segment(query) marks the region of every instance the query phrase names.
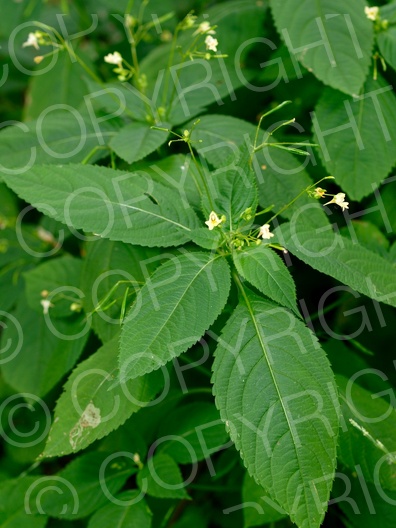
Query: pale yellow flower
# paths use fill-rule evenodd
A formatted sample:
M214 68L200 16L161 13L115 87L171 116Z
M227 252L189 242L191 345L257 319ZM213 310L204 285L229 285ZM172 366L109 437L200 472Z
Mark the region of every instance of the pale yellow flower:
M217 52L218 40L210 35L208 35L205 40L206 48L211 51Z
M116 51L114 53L110 53L104 57L104 61L107 63L112 64L119 66L123 65L122 64L123 59L120 53Z
M204 223L208 226L209 230L213 230L213 229L222 223L222 219L218 217L218 215L213 211L212 211L209 216L209 219Z
M207 21L203 21L205 22L200 23L197 29L193 34L193 35L202 34L215 34L215 32L211 27L210 23Z
M364 9L366 16L369 20L375 21L377 19L379 12L379 7L375 6L374 7L370 7L366 6Z
M346 209L348 209L349 202L346 202L345 199L345 193L339 193L335 195L332 200L323 205L328 205L334 203L342 208L343 212Z
M39 49L38 37L36 33L29 33L28 36L27 40L22 44L22 47L28 47L32 46L33 47L37 50Z
M270 233L270 226L269 224L265 224L261 226L259 232L258 237L262 237L264 239L269 239L275 235L272 233Z
M39 301L43 308L43 313L44 315L48 314L49 310L49 308L55 306L47 299L43 299Z

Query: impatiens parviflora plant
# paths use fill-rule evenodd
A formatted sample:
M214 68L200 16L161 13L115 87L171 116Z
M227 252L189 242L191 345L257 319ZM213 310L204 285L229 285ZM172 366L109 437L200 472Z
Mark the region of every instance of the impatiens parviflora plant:
M208 177L194 151L194 132L200 127L197 119L191 129L185 129L181 134L165 129L178 137L168 143L179 142L187 145L198 176L193 180L203 205L201 213L188 204L183 205L172 187L154 180L149 183L150 197L146 195L147 175L133 174L103 167L70 165L48 168L36 167L16 180L6 180L17 193L35 204L37 192L43 201L46 187L59 190L57 202L52 204L60 221L68 194L61 193L61 182L66 178L76 191L85 186L86 178L118 208L114 210L114 223L104 236L151 247L178 246L137 291L135 300L123 319L119 345L119 374L108 390L115 391L139 380L152 380L159 369L190 348L209 330L218 342L213 369L213 389L220 415L248 470L269 495L300 526L306 526L306 519L316 519L315 525L323 518L331 487L331 478L313 488L310 482L322 479L325 464L326 475L335 472L338 425L338 404L336 388L329 364L315 337L302 321L296 305L296 294L293 280L282 260L273 250L285 250L269 227L279 213L274 214L264 222L256 223L256 218L270 212L259 208L254 168L256 155L268 142L269 133L262 144L241 149L237 160L221 178ZM66 435L64 420L55 421L43 456L62 455L77 451L108 430L109 425L96 420L94 428L88 427L85 413ZM103 213L98 204L88 213L83 193L78 192L71 206L74 228L101 233ZM220 334L210 329L227 304L232 280L239 292L239 302ZM285 402L289 401L292 409L296 398L300 408L316 408L318 397L322 403L325 419L308 418L303 422L292 424L292 412ZM134 228L126 230L122 227L123 205L111 189L112 181L122 181L121 194L128 197L125 207ZM255 431L264 420L269 430L277 430L276 437L269 434L267 447ZM281 209L282 213L302 195L310 192L327 177L304 189ZM295 493L288 493L283 481L295 478ZM49 296L43 308L46 314L56 304ZM89 400L86 410L95 409L95 415L100 416L100 408ZM296 391L294 384L305 380L306 391ZM94 309L102 309L110 301L107 295ZM312 461L313 448L320 456L320 464ZM181 245L193 241L200 249ZM126 204L131 198L138 208ZM281 143L282 149L294 148ZM260 386L266 386L265 394L261 392ZM84 210L84 218L77 213ZM283 441L278 443L280 431ZM289 463L285 464L286 451Z
M93 89L103 90L110 100L114 95L113 86L130 97L124 113L109 121L109 135L101 145L88 142L87 151L68 165L47 157L16 177L6 172L3 177L8 186L40 211L89 237L76 258L66 254L41 264L37 272L25 269L29 310L35 323L60 315L76 326L89 323L104 346L88 351L72 373L57 404L53 424L40 462L51 464L50 458L78 454L65 473L85 475L86 466L116 444L133 449L132 467L112 464L113 478L127 478L139 471L126 493L146 493L155 499L172 499L187 502L195 483L184 489L178 464L194 463L166 443L158 456L147 452L152 439L151 430L164 408L153 406L178 360L197 366L196 373L207 377L206 386L194 386L191 395L210 397L209 371L195 361L198 346L206 342L214 357L211 381L215 402L203 423L223 423L253 481L258 496L273 504L279 519L287 514L300 528L319 528L325 514L335 472L340 408L334 376L322 346L304 323L298 307L295 282L283 260L294 254L313 268L374 299L394 306L394 269L388 261L347 238L332 232L326 214L315 201L323 198L325 207L334 204L347 216L351 195L341 183L336 167L317 174L334 174L344 192L332 194L318 185L333 176L321 178L313 185L308 175L295 173L296 181L282 187L282 174L266 176L267 167L260 155L273 148L293 169L296 156L307 156L306 147L316 147L316 143L277 140L277 132L295 119L284 121L260 135L263 119L286 106L281 92L271 97L271 110L261 115L258 126L226 115L202 115L214 101L207 86L188 101L192 109L187 119L171 73L173 65L203 60L206 66L221 65L224 58L220 24L189 14L159 34L158 39L167 45L148 62L138 56L138 44L150 41L172 14L142 20L148 1L143 1L138 15L125 15L124 24L130 46L130 58L119 43L98 60L102 74L114 75L109 87L59 32L39 22L40 31L28 34L24 47L54 46L50 54L37 56L35 63L54 53L69 52L90 77ZM78 360L86 341L63 345L65 369L59 369L61 354L47 367L39 395L47 395ZM56 293L59 283L48 285L57 265L60 272L72 270L75 282L85 290L82 299ZM200 149L215 135L236 148L232 165ZM176 479L173 489L158 489L150 475L151 465ZM225 474L237 467L231 454L231 464L217 446L229 445L222 425L215 445ZM2 370L7 383L22 391L27 383L11 363ZM362 28L379 28L379 11L360 8ZM150 68L165 72L154 104L139 96L156 91ZM386 444L351 417L348 423L380 447ZM271 0L276 23L282 28L282 17L294 9L283 9L283 2ZM165 422L172 404L179 401L174 386L165 400ZM165 437L187 416L187 410L172 423L162 424ZM246 18L261 2L233 2L237 11L244 3ZM105 265L106 280L95 299L90 298ZM347 75L329 80L332 87L346 89ZM44 346L58 353L53 337L45 334ZM118 269L126 280L108 279L106 272ZM87 375L93 371L107 374L97 382ZM235 88L218 83L224 97ZM181 436L198 426L189 421ZM240 125L249 137L235 137ZM324 61L312 61L314 74ZM310 209L301 213L296 208L301 202ZM182 153L171 156L166 144ZM345 17L330 17L335 25ZM327 89L325 97L340 97ZM107 99L100 110L111 108ZM201 77L192 75L191 86ZM353 86L347 93L360 93ZM205 451L196 460L208 458ZM97 515L89 522L96 527ZM142 447L139 435L146 436Z

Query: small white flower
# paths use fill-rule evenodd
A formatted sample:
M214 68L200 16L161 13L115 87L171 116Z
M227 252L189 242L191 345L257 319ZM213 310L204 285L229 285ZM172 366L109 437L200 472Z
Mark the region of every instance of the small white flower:
M258 237L262 237L264 239L269 239L275 235L272 233L270 233L270 226L269 224L265 224L261 226L259 232Z
M205 39L206 49L212 51L217 52L218 40L210 35L208 35Z
M347 202L343 199L345 199L345 193L339 193L335 195L332 200L323 205L328 205L334 203L342 208L343 212L346 209L348 209L349 202Z
M104 61L107 63L112 64L119 66L123 65L122 64L123 59L120 53L116 51L114 53L110 53L104 57Z
M36 33L29 33L27 39L22 45L23 48L32 46L33 47L37 50L39 49L38 39Z
M222 223L222 219L218 217L218 215L213 211L212 211L209 216L209 219L204 223L208 226L209 230L213 230L213 229Z
M39 301L43 308L43 313L44 315L48 314L49 310L49 308L55 306L47 299L43 299Z
M370 7L366 6L364 9L366 16L369 20L375 21L377 19L379 12L379 7L375 6L374 7Z
M193 34L193 35L202 34L211 34L211 35L215 34L215 31L211 29L211 26L209 22L207 21L203 21L205 22L200 23L198 27L194 33Z

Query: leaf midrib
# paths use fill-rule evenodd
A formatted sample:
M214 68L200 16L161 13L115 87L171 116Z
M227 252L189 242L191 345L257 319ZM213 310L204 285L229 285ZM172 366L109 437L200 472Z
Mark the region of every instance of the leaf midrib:
M166 326L176 310L180 305L185 296L190 289L192 285L197 278L204 270L208 265L213 263L216 260L222 256L217 255L202 266L190 281L185 287L183 292L179 299L168 316L162 324L151 340L149 344L145 346L145 351L149 350L158 337L158 336L163 330L165 326ZM142 375L143 374L137 374L139 375L130 379L133 379Z
M256 334L263 352L263 356L267 364L277 395L291 435L293 442L293 447L296 457L298 461L298 471L300 475L301 479L303 483L303 487L305 498L305 505L309 504L308 503L306 491L306 487L303 476L301 470L301 465L299 459L298 453L296 447L296 441L294 433L290 423L288 415L282 399L279 387L276 380L275 374L272 368L269 360L264 342L255 317L254 311L251 304L249 299L244 289L242 287L242 292L247 308L255 329ZM308 515L309 512L307 505L305 509Z

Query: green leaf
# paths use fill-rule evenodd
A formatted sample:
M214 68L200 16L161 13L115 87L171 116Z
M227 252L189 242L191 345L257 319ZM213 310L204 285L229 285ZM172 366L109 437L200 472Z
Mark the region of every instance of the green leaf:
M117 503L110 503L97 511L95 513L88 522L87 528L108 528L110 525L118 528L151 528L151 523L152 515L145 501L141 496L140 491L131 490L122 493L116 496ZM125 504L120 504L120 502Z
M393 27L389 27L386 31L381 32L377 37L377 42L379 49L380 54L390 66L394 69L396 69L396 29L393 25Z
M281 508L271 501L263 488L256 483L252 477L250 477L248 473L245 473L242 490L242 498L244 505L244 528L248 528L256 526L261 526L268 523L273 523L285 517L286 513L281 513Z
M339 440L339 457L341 462L353 472L358 464L365 480L373 483L378 482L381 487L390 490L396 491L396 484L394 476L396 465L396 441L394 435L396 427L396 411L390 403L360 387L357 383L342 376L337 376L337 382L340 392L344 422L344 426L341 430ZM393 389L388 389L389 396L393 397Z
M122 487L130 476L136 472L136 468L129 454L121 453L111 454L107 453L91 452L76 458L54 476L42 477L30 497L30 507L33 513L41 505L41 510L52 517L73 520L86 517L106 504Z
M185 351L200 339L204 333L214 322L222 310L227 300L230 287L230 272L226 261L218 256L199 252L185 253L180 256L173 256L154 273L140 291L135 302L125 320L120 338L120 380L135 378L159 368Z
M7 343L20 344L20 350L12 359L2 365L2 373L6 382L16 390L42 397L61 380L64 375L72 368L83 350L89 334L89 325L81 316L68 320L60 319L52 320L50 307L48 315L40 314L28 307L25 298L22 298L13 314L19 325L9 324L2 335L2 346L7 347ZM20 324L21 333L17 330Z
M110 142L110 146L117 155L129 163L135 162L144 158L149 154L153 152L167 141L168 135L166 132L151 129L151 126L146 123L134 122L125 126L121 130ZM163 123L160 125L166 128L168 125Z
M169 454L178 464L190 464L204 459L226 444L227 440L227 434L221 421L217 410L212 403L202 402L196 402L179 407L168 414L159 429L159 437L162 438L170 435L171 439L161 444L158 449L162 453Z
M210 164L217 168L226 166L235 162L240 155L240 149L247 149L250 143L248 141L253 142L256 127L244 120L225 115L210 114L201 117L199 123L194 130L192 134L193 141L201 141L202 143L193 144L200 155L207 159ZM185 126L189 129L194 122L191 122Z
M240 251L233 251L233 260L239 273L262 293L278 303L290 309L299 316L299 314L296 303L296 291L294 282L289 272L281 258L272 250L264 245L253 247L249 247Z
M54 305L50 309L51 316L56 317L68 317L74 314L70 307L72 303L77 303L81 300L82 292L78 287L79 283L82 265L82 260L67 255L56 259L47 261L31 270L24 273L24 277L26 286L25 290L27 302L31 309L41 314L43 313L43 307L40 302L44 299L42 291L48 291L48 295L44 297Z
M15 304L18 299L23 293L24 287L24 283L22 274L40 261L40 256L48 251L52 249L49 244L38 238L38 232L37 228L22 224L18 230L6 227L0 231L0 264L1 268L0 275L1 302L2 310L9 311Z
M81 278L80 286L85 295L83 300L85 312L92 313L92 327L103 342L107 342L119 332L122 306L125 297L127 293L127 303L131 303L134 295L144 283L147 277L161 262L161 257L158 257L160 251L155 248L146 248L104 239L97 239L91 242L87 243Z
M5 128L0 133L0 176L19 178L26 174L34 164L44 164L74 163L84 160L91 151L109 140L117 132L114 126L106 122L102 125L102 137L95 129L88 115L57 110L46 114L42 114L40 119Z
M19 212L16 197L4 183L0 183L0 225L1 229L15 225L16 220Z
M158 372L113 387L114 379L117 375L117 363L118 345L117 340L113 340L103 346L86 360L80 363L71 375L64 387L64 391L57 404L55 411L55 417L43 455L44 457L57 456L62 456L85 448L96 440L102 438L121 425L134 413L149 403L161 387L162 383L162 374Z
M25 499L26 495L34 484L38 477L25 476L19 479L3 480L0 484L0 528L44 528L48 521L48 517L42 513L38 515L30 514L26 511Z
M146 98L139 90L130 83L120 82L102 83L100 84L90 78L86 78L85 81L91 93L88 104L92 107L96 115L100 115L103 111L108 115L113 114L117 116L121 113L132 118L142 122L146 122L147 112L145 104Z
M380 6L379 14L382 20L386 20L390 23L386 30L381 30L376 36L377 43L380 54L393 69L396 69L396 28L393 26L396 19L396 6L394 2L392 2L388 5Z
M393 528L395 523L395 516L396 492L382 489L380 485L374 485L369 482L365 482L364 478L359 470L352 472L348 472L342 473L340 477L335 479L334 486L334 500L338 502L343 514L345 515L348 528L377 528L379 519L381 524L381 528ZM345 497L344 501L341 497Z
M179 154L160 159L154 162L139 162L134 164L134 171L141 173L148 174L148 177L161 184L166 185L179 194L179 202L182 204L190 203L195 209L200 211L201 202L199 192L200 186L194 182L199 182L199 175L196 167L192 161L191 155L185 155Z
M254 3L249 0L239 0L222 5L217 5L206 10L205 15L209 16L210 24L217 24L216 33L219 43L219 53L229 56L208 61L201 57L185 61L181 54L175 54L175 60L170 74L169 85L166 93L166 81L159 78L158 73L158 64L167 64L170 50L170 46L166 45L155 48L140 62L140 70L147 76L149 88L152 92L149 96L155 106L166 106L169 110L168 120L174 125L178 125L190 119L200 113L208 106L215 103L222 105L230 97L235 100L235 90L245 84L255 74L244 65L244 60L251 47L243 44L254 35L262 34L262 22L267 10L267 2L260 4ZM185 50L189 48L193 37L193 30L184 32L178 40L178 44ZM238 61L235 60L237 51L239 52ZM199 45L200 52L205 46Z
M216 351L213 372L214 393L221 416L249 472L266 491L271 499L280 505L300 528L319 527L326 510L336 463L336 450L338 427L338 404L334 378L327 359L315 338L306 327L287 310L248 292L244 294L244 302L239 305L224 328Z
M348 94L358 94L366 78L371 60L371 52L373 45L373 24L366 16L364 12L366 4L364 0L350 0L347 4L342 0L301 0L297 6L294 0L271 0L272 11L277 28L289 49L290 53L320 80L334 88Z
M177 194L169 188L136 174L95 166L83 165L67 165L65 166L36 166L27 172L16 177L6 176L6 183L20 196L31 203L44 213L75 228L97 233L106 238L147 246L169 246L182 244L190 239L191 230L200 226L200 222L191 208L186 204L180 204Z
M387 238L375 224L364 220L351 220L353 221L339 231L341 235L352 239L356 243L357 240L363 247L384 257L387 257L390 243Z
M330 227L316 230L300 221L298 222L285 224L276 230L280 243L286 247L290 252L315 269L330 276L347 285L358 292L368 296L375 300L396 307L396 279L394 266L384 258L344 237L332 232Z
M250 158L249 150L246 147L240 154L234 164L229 167L221 168L209 175L210 180L209 182L212 199L210 201L205 195L203 198L203 208L207 219L212 210L216 212L218 216L225 215L226 219L224 224L225 228L231 231L237 228L242 221L241 216L246 210L251 207L252 216L257 207L258 201L257 187ZM253 215L251 220L247 223L251 224L253 220Z
M259 202L261 207L266 208L272 206L275 213L278 213L287 204L294 200L301 192L301 191L314 183L305 168L309 159L297 158L290 153L286 151L270 147L266 147L257 153L257 159L258 163L261 168L261 173L257 174L257 178L259 195ZM282 212L281 216L290 220L294 216L303 215L307 222L311 223L316 227L320 225L326 225L328 221L322 205L315 200L309 197L307 193L303 193L299 198Z
M50 68L44 73L31 77L28 90L26 96L26 103L24 111L24 120L28 121L39 118L42 112L55 105L67 105L72 109L78 108L80 104L84 102L84 96L90 94L82 77L86 74L78 62L72 62L70 54L65 50L58 53L55 64L51 64L53 56L44 59L40 65L40 69ZM77 52L81 55L81 49Z
M163 498L170 498L187 499L188 495L184 487L183 477L177 464L169 455L163 454L157 454L148 459L147 463L139 473L137 477L137 482L142 491L154 497Z
M315 109L314 120L314 141L321 145L320 156L328 172L334 176L340 185L350 198L359 200L371 193L387 175L396 161L396 156L393 138L396 136L396 99L391 86L379 76L376 82L370 76L364 87L363 94L356 98L346 99L338 93L330 89L325 90ZM345 127L344 129L334 130L338 127Z

